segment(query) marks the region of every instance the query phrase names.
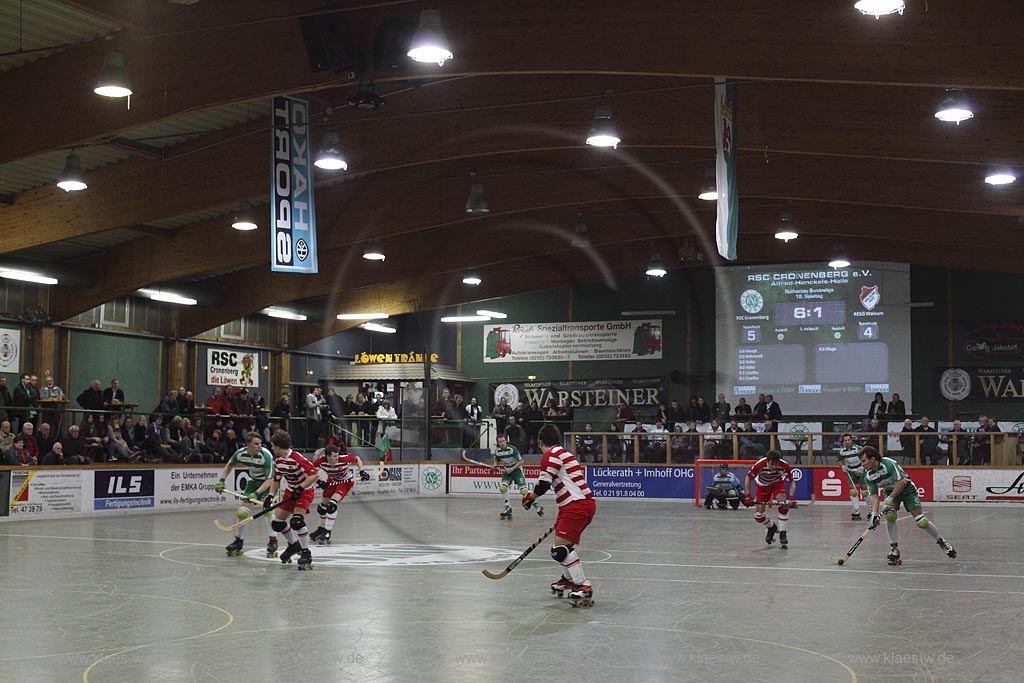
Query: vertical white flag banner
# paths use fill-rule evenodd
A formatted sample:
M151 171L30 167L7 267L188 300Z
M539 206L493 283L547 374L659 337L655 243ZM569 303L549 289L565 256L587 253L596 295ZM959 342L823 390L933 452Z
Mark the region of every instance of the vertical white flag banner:
M308 100L302 96L278 96L272 98L271 195L271 270L277 272L318 273L312 158Z
M719 255L728 260L735 260L738 229L738 194L736 184L736 86L723 79L716 79L715 92L716 171L717 203L716 239Z

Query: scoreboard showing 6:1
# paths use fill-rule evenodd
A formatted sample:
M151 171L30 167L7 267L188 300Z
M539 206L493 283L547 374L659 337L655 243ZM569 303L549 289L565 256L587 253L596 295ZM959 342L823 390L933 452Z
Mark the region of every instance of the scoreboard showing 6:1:
M875 392L908 394L910 388L909 333L909 269L899 264L865 264L861 267L835 270L793 266L729 268L720 276L717 324L718 391L738 397L771 392L789 413L863 412ZM826 394L832 397L823 404L821 397Z

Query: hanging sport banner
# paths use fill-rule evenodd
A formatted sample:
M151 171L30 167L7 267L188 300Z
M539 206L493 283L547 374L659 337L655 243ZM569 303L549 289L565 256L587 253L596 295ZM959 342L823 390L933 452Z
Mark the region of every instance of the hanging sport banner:
M255 352L215 348L210 348L206 351L208 356L207 369L207 384L213 386L231 385L244 388L259 388L259 352Z
M483 337L485 362L598 361L654 359L662 359L662 320L646 320L562 322L485 325Z
M738 194L736 184L736 85L723 79L716 79L715 94L716 172L717 194L717 210L716 233L718 251L721 256L729 260L736 260L736 246L738 230Z
M312 161L312 141L310 135L308 100L301 96L280 96L272 98L272 119L271 240L271 271L281 272L318 273Z

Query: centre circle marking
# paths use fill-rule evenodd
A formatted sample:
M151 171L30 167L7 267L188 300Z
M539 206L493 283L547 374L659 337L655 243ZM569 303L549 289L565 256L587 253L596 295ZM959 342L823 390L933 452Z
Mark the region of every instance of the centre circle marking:
M519 556L520 552L503 548L451 545L407 544L336 544L338 545L311 546L314 566L318 565L391 567L400 566L429 566L510 561ZM279 563L279 558L267 558L264 549L254 549L244 553L248 558Z

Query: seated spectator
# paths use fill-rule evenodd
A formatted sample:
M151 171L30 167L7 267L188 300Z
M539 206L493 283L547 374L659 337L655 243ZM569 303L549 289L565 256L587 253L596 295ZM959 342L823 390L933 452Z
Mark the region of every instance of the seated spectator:
M227 448L223 438L223 434L220 429L215 428L205 443L206 447L205 451L212 455L214 463L222 463L227 461L227 457L226 452ZM232 453L238 449L232 449Z
M51 451L56 440L51 431L51 427L49 423L43 422L40 426L35 435L36 446L39 453L46 454Z
M239 449L244 447L244 441L240 438L235 430L228 428L224 433L224 439L226 452L230 454Z
M748 405L744 397L740 397L735 408L735 415L741 419L747 419L747 416L752 415L752 409L750 405Z
M757 460L764 456L768 449L763 444L751 422L747 421L744 426L743 432L739 439L740 443L740 458L746 460Z
M118 417L115 416L111 418L108 428L107 457L108 462L113 461L134 462L138 460L141 455L141 451L131 448L126 439Z
M49 452L44 456L40 462L41 465L46 466L61 466L71 464L65 460L62 443L58 441L54 442Z
M290 401L290 397L287 393L282 395L280 400L276 404L271 414L271 418L276 420L282 430L288 431L288 418L290 417L292 408ZM357 410L362 405L357 405Z
M971 465L971 438L968 431L963 428L960 420L954 420L952 428L947 434L941 437L942 441L949 444L950 459L960 466Z
M862 445L869 445L873 447L881 453L885 453L884 448L885 435L884 437L885 428L881 425L877 419L871 419L869 422L867 431L873 435Z
M646 457L644 462L665 462L668 454L666 449L667 431L662 420L657 419L654 426L649 430L650 436L647 440L644 451Z
M153 413L162 415L168 419L172 416L177 414L177 390L171 390L160 402L154 410Z
M989 434L1001 432L996 420L983 415L979 416L979 425L971 459L973 464L980 465L991 464L992 440Z
M88 445L80 433L80 427L77 425L72 425L69 429L68 436L62 440L65 464L78 465L89 464L88 451Z
M676 424L670 436L670 446L672 451L671 458L673 463L677 464L687 462L689 455L689 437L685 436L681 424Z
M899 439L904 458L915 458L917 443L915 438L909 435L916 431L910 419L905 419L903 425Z
M125 396L118 379L112 379L111 386L103 390L102 397L102 405L105 410L119 410L125 401Z
M621 401L618 406L615 421L620 427L627 423L633 422L635 418L634 414L630 405L624 401Z
M922 463L932 465L945 464L945 457L939 449L937 431L934 427L929 424L929 418L922 415L919 426L914 431L921 434L920 441L920 448Z
M211 396L207 398L206 403L207 408L210 415L218 415L222 413L222 391L220 387L215 387Z
M148 433L148 427L146 415L139 415L137 422L133 427L134 444L135 450L145 450L145 443ZM65 450L67 450L66 445L65 443Z
M80 426L80 432L87 445L87 450L86 454L91 462L101 463L106 461L106 443L104 439L107 436L105 426L102 430L99 426L95 415L91 413L87 413Z
M582 434L577 435L576 440L576 453L579 462L586 463L599 462L600 458L598 457L599 443L597 436L593 434L593 427L591 423L586 423Z
M79 406L85 410L94 413L103 410L103 392L100 387L100 383L98 379L91 380L90 386L81 393L76 399Z
M184 462L194 462L202 464L209 464L214 462L214 457L212 452L208 451L206 445L200 437L198 428L190 425L185 428L185 433L182 440L183 447L180 452L182 452Z
M194 396L193 392L187 390L183 387L180 387L178 395L178 414L187 415L191 415L196 412Z
M872 403L869 406L865 421L869 422L873 420L881 422L887 419L887 405L882 394L879 392L874 395Z
M730 424L724 429L725 438L721 441L722 449L722 453L717 457L722 458L732 458L738 453L739 447L739 434L743 433L743 429L735 417L730 420Z
M144 445L145 458L147 462L153 463L166 462L176 463L180 462L180 457L169 442L166 428L164 426L164 415L157 413L152 416Z
M667 416L667 410L665 404L659 404L656 411L655 416L655 421L660 419L665 426L667 430L671 431Z
M242 388L239 392L236 401L236 410L235 414L240 415L252 415L254 410L251 399L247 388Z
M234 415L238 413L237 401L238 397L237 391L231 384L227 384L223 388L221 395L222 414L230 415Z
M15 435L11 430L11 422L7 420L3 420L0 424L0 458L5 458L8 452L13 446Z
M42 454L44 454L39 451L35 437L35 429L33 423L29 422L25 422L22 426L22 431L19 436L23 436L23 445L26 456L30 459L31 464L37 464Z
M722 458L728 449L724 446L724 431L717 419L712 418L709 428L704 437L704 458Z

